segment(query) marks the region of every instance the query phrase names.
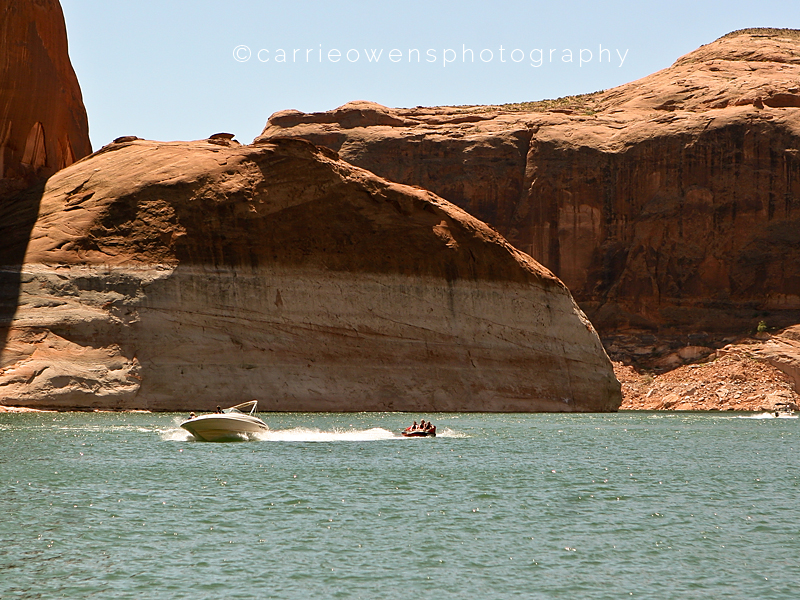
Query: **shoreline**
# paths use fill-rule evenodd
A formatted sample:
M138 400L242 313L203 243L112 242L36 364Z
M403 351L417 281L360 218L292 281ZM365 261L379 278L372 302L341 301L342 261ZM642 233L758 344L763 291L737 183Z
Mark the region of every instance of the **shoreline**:
M755 408L656 408L632 406L630 407L621 407L618 411L610 412L527 412L523 413L485 412L466 411L462 412L431 412L431 414L456 415L465 414L485 414L490 415L513 414L543 414L576 415L590 414L595 415L648 412L661 413L766 413L777 412L767 407ZM0 405L0 414L45 413L67 414L72 413L167 414L186 413L186 410L158 411L135 409L92 409L72 408L44 409L20 406L8 406ZM365 414L364 411L339 411L335 412L303 411L260 411L261 414ZM377 411L373 414L417 414L416 412L400 411Z

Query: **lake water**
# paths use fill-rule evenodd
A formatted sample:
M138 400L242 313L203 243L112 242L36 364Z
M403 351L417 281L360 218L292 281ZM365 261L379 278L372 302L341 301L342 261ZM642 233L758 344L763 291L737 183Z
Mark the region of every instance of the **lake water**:
M219 444L192 441L176 426L185 415L126 413L0 414L0 598L240 598L394 598L416 594L434 598L515 598L800 599L800 473L798 469L799 419L747 418L729 414L627 413L599 415L527 414L402 415L398 414L261 414L272 430L259 441ZM395 433L415 418L431 416L441 435L434 439L404 439Z

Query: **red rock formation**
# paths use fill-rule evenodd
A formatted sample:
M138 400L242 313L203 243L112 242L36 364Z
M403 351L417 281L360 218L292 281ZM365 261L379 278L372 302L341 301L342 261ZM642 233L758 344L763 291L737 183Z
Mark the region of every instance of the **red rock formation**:
M761 332L755 336L736 340L706 357L701 364L683 365L664 373L655 374L651 371L639 372L630 366L614 362L615 372L622 385L623 401L621 408L628 410L699 410L778 411L787 405L797 411L800 400L800 326L794 326L773 335Z
M427 191L388 182L306 142L283 139L245 147L222 135L206 141L161 143L130 139L111 145L48 179L22 268L18 304L5 348L0 350L0 396L5 404L39 407L193 409L257 398L264 410L587 411L616 410L621 390L597 335L560 281L477 219ZM15 210L26 205L33 190L12 199L0 221L0 248L22 243L12 235Z
M622 383L623 395L622 410L730 411L777 411L784 405L797 408L800 399L788 377L777 368L757 356L757 345L742 343L721 349L722 356L706 363L681 366L669 372L655 375L637 373L632 367L615 362L615 372Z
M785 373L792 380L795 392L800 393L800 325L796 325L785 330L774 336L770 336L757 351L757 357L768 362Z
M4 0L0 15L0 199L31 184L36 180L50 176L58 170L91 153L87 118L78 82L69 60L66 31L62 10L57 0Z
M628 327L679 327L685 330L729 331L751 328L762 318L777 326L800 321L800 110L800 36L793 30L749 30L732 33L679 59L673 66L638 81L590 96L508 107L477 107L395 110L365 102L351 103L331 112L311 115L286 110L273 116L259 140L290 135L335 148L343 158L389 179L428 188L496 227L508 240L554 271L567 284L595 324L604 331Z

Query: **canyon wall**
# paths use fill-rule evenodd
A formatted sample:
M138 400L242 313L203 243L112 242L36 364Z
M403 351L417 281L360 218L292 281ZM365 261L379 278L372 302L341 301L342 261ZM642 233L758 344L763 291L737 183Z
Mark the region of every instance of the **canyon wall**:
M299 140L275 139L248 147L220 136L205 141L161 143L126 138L51 176L45 187L16 196L5 208L6 219L0 220L0 251L24 244L17 309L0 356L0 397L4 404L46 408L204 409L258 398L261 409L287 411L610 411L620 406L620 387L597 335L561 281L477 219L427 191L389 182L339 159L333 152ZM7 224L30 203L30 196L40 197L38 217L28 240Z
M55 0L4 0L0 9L0 219L7 234L15 240L0 246L0 349L4 345L9 323L15 313L20 283L19 268L23 259L26 243L38 213L41 192L27 195L27 204L11 210L8 199L25 189L38 184L58 170L91 153L87 118L78 81L69 60L65 22L59 2Z
M730 332L751 329L762 319L777 327L800 321L800 38L795 30L746 30L734 32L679 59L674 65L640 80L604 92L559 100L497 107L455 107L391 109L370 102L354 102L324 114L283 111L272 116L259 141L290 135L328 146L347 160L392 180L429 189L497 228L510 242L552 270L565 282L599 330L607 332L629 328Z
M87 118L79 85L69 59L66 29L62 11L58 0L4 0L0 13L0 145L0 199L54 173L91 153Z

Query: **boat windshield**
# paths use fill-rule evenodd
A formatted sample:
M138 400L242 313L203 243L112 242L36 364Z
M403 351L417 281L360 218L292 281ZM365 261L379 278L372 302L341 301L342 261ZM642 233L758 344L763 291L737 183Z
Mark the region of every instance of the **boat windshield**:
M228 413L232 413L247 414L252 415L256 412L257 402L258 401L254 400L240 404L239 404L224 410L223 412Z

